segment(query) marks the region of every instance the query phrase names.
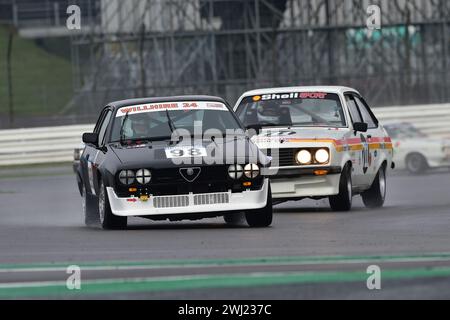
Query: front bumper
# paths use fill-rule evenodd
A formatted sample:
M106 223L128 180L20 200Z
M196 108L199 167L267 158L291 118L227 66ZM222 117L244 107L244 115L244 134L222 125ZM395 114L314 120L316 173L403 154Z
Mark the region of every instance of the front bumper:
M110 205L113 214L119 216L158 216L184 214L207 213L216 212L250 210L266 207L269 187L269 180L265 179L261 189L253 191L248 190L240 193L232 193L231 191L219 193L190 194L161 196L154 196L150 195L148 201L142 201L135 197L119 198L111 187L107 187L107 191Z
M339 190L340 174L343 168L339 167L325 167L303 168L281 168L274 168L274 175L270 176L271 183L272 197L275 199L287 199L325 197L338 194ZM313 171L318 170L327 170L329 174L316 176Z

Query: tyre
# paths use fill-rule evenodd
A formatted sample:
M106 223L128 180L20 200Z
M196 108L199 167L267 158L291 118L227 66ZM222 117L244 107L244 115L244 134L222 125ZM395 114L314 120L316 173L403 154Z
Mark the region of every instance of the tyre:
M223 216L225 223L230 226L237 226L242 224L244 220L244 217L242 213L234 213L230 214L227 214Z
M98 210L97 203L93 197L87 193L84 183L82 183L81 191L82 201L82 206L84 218L85 225L90 227L99 225L99 214Z
M112 213L107 193L106 188L102 180L100 184L98 199L99 216L100 224L101 228L106 230L113 229L122 229L126 228L127 224L127 217L116 216Z
M421 174L425 172L428 168L428 164L427 161L424 156L418 153L412 153L414 154L409 154L406 158L405 163L407 171L413 174Z
M387 166L383 165L378 172L376 177L370 188L366 191L361 194L364 205L368 208L379 208L383 206L385 201L387 185L386 182L386 167Z
M269 185L269 187L266 206L260 209L250 210L245 213L245 218L247 223L250 227L259 228L271 226L273 217L272 198L271 189Z
M344 168L341 174L339 185L339 194L334 196L329 196L329 201L332 211L350 211L352 207L353 192L352 187L351 166L347 164Z

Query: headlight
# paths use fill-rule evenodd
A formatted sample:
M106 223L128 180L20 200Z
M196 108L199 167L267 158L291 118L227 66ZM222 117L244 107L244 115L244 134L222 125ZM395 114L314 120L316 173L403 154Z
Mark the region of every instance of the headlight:
M135 173L131 170L122 170L119 174L119 179L121 183L125 185L129 185L133 183L135 179Z
M151 171L147 169L141 169L136 172L136 179L138 183L143 184L141 185L147 184L151 181L152 175L151 176Z
M235 179L236 180L241 178L243 174L243 167L239 164L235 164L237 165L230 165L228 168L228 174L231 179Z
M260 170L258 165L251 163L253 164L249 164L245 165L244 170L244 175L248 178L253 179L251 178L256 178L259 174Z
M310 164L312 161L312 157L311 153L307 150L300 150L296 155L296 159L298 163L303 165Z
M318 163L323 164L328 162L330 157L328 150L324 149L320 149L316 151L315 155L315 159Z

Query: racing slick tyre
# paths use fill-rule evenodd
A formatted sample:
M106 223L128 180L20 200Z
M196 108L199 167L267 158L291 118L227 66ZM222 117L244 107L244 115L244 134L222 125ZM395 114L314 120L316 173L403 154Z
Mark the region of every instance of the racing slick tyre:
M425 172L428 168L428 164L426 158L422 155L418 153L412 153L407 156L405 162L407 171L413 174L421 174Z
M237 226L241 225L244 221L244 217L242 213L234 213L230 214L227 214L223 216L225 223L230 226Z
M115 229L125 229L127 225L127 217L116 216L112 213L107 193L106 188L102 180L100 184L98 199L99 216L100 224L101 228L106 230Z
M385 201L386 191L386 167L387 166L383 165L378 172L376 177L371 187L366 191L361 194L364 205L368 208L379 208L383 206Z
M94 226L98 225L99 221L99 214L97 204L95 200L91 195L87 194L86 189L86 187L82 183L81 190L82 202L82 206L84 217L85 225L88 226Z
M251 227L258 228L267 227L271 225L273 217L272 195L270 186L269 186L266 206L260 209L250 210L245 212L245 217L247 224Z
M347 164L344 168L341 174L339 185L339 194L334 196L329 196L329 201L332 211L350 211L352 207L352 202L353 194L352 187L351 166Z

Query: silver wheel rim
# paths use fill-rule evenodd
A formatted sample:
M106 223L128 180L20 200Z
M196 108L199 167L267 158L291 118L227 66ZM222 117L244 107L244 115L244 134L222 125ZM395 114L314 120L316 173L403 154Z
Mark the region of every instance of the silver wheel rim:
M87 204L86 195L86 191L84 185L82 188L82 209L84 214L86 214L86 202Z
M380 171L379 175L379 179L380 193L382 197L382 199L384 199L386 194L386 180L385 171L383 167Z
M347 182L347 187L348 195L349 199L348 199L351 204L352 200L352 183L351 178L349 175Z
M103 186L103 183L100 187L99 196L99 212L100 222L103 223L105 214L105 194Z

